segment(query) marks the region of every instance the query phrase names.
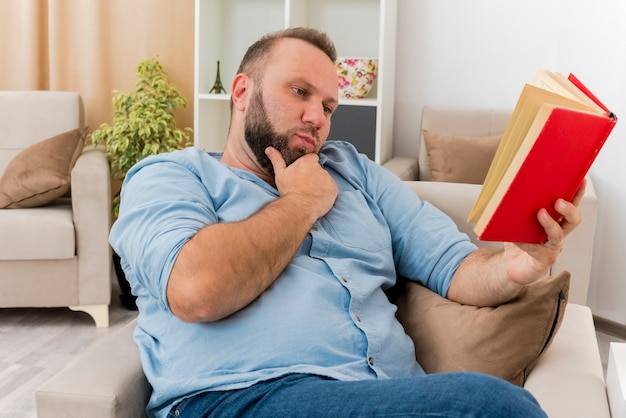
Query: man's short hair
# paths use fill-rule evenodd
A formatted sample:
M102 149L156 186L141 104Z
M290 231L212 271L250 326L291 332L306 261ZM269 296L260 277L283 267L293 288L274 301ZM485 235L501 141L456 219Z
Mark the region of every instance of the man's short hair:
M316 47L325 53L333 63L337 58L337 53L333 42L326 33L314 28L294 27L266 34L248 48L241 62L237 73L245 73L254 80L258 82L262 75L265 66L265 62L270 54L274 45L278 40L289 38L302 40Z

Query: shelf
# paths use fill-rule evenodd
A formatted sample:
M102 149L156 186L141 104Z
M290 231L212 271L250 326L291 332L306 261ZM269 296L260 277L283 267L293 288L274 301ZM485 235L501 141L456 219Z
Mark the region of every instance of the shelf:
M231 94L219 94L205 93L202 93L198 94L198 99L203 100L207 100L226 101L230 101L231 96L229 95Z
M209 94L216 80L217 61L220 61L220 78L223 86L228 91L244 53L250 45L266 33L294 26L314 27L328 33L333 40L339 57L372 57L378 59L378 73L374 87L366 99L340 99L339 106L333 117L332 134L349 141L375 161L382 164L392 157L394 77L397 0L195 0L196 8L195 24L194 139L196 145L211 152L223 150L230 120L230 94Z
M378 103L377 99L369 98L366 98L362 99L340 99L339 101L339 105L342 106L358 106L375 107L379 104Z
M339 99L339 105L344 106L355 106L376 107L378 103L377 99L369 98L363 99ZM219 94L203 93L198 95L198 99L204 101L230 101L230 94Z

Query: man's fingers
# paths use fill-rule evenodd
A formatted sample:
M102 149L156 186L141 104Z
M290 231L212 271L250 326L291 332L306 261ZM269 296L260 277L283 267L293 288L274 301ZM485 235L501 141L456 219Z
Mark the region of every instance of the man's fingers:
M562 243L565 237L565 232L562 228L560 223L553 219L548 212L544 209L540 209L538 213L538 219L540 223L546 232L548 241L554 244L558 243Z
M547 234L549 243L556 244L555 247L559 247L567 235L581 223L581 215L575 203L571 203L561 199L558 199L555 203L555 209L562 217L557 221L552 218L545 209L541 209L538 213L538 220L544 228ZM584 188L582 190L584 193Z
M272 163L274 170L275 174L285 169L286 168L286 164L283 158L281 153L273 147L268 147L265 149L265 153Z

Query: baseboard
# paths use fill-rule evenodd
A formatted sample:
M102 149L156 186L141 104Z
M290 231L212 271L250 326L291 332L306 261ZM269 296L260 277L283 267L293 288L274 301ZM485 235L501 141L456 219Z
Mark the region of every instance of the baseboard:
M626 340L626 325L604 318L594 315L593 314L593 318L596 330L606 334L614 336L618 338Z

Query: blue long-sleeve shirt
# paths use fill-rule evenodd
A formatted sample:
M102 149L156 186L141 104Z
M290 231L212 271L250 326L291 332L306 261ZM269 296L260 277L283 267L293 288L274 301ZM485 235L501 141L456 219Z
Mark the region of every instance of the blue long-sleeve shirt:
M332 209L316 222L289 265L266 291L247 307L224 319L211 323L184 323L171 314L166 295L167 281L179 251L192 236L208 224L244 220L278 197L278 191L251 173L224 165L219 160L221 154L212 154L193 148L147 158L130 170L123 185L120 214L111 231L110 242L122 259L124 269L137 300L139 315L135 339L140 351L143 369L154 390L147 411L162 418L177 400L203 391L236 389L291 373L310 373L343 380L384 379L410 376L423 373L414 356L413 344L394 315L396 309L383 292L395 284L398 275L418 281L442 295L446 294L452 276L461 262L475 247L447 216L419 198L394 175L361 155L348 142L328 141L321 149L320 163L337 183L340 192Z

